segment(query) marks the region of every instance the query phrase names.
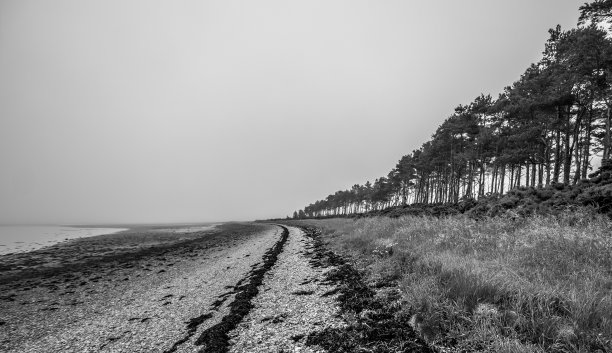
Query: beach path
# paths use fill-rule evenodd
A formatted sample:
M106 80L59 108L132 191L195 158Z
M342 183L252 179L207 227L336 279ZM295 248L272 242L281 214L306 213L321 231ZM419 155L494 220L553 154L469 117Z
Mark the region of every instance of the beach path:
M180 241L160 244L150 248L139 248L118 256L87 252L97 240L93 238L77 244L82 251L69 261L63 255L64 264L54 269L26 266L21 255L18 268L9 270L4 260L4 277L0 274L0 352L232 352L320 351L304 345L304 337L312 330L341 324L335 316L334 296L320 296L334 287L321 284L325 270L311 266L308 251L311 242L299 228L261 224L223 225L216 233L191 234ZM136 230L131 233L100 238L106 242L141 234L144 230ZM66 247L57 246L56 253L66 252ZM32 254L34 258L40 259L41 254Z

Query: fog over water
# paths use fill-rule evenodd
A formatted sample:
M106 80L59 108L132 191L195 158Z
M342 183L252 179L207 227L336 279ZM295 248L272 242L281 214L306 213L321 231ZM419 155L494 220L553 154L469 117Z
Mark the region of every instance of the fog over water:
M187 222L243 220L284 216L336 190L385 175L401 156L421 146L457 105L468 103L481 92L495 95L512 82L532 63L539 59L550 28L558 24L567 29L575 26L581 1L558 0L382 1L164 1L2 0L0 8L0 223L74 223Z

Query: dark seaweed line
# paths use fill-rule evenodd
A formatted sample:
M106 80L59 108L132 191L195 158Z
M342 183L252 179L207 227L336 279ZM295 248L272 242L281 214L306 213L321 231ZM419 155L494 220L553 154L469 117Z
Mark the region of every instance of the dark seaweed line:
M261 266L256 267L249 272L239 283L236 287L234 299L228 306L230 311L227 315L223 317L219 323L205 330L195 342L196 345L204 347L198 351L201 353L220 353L228 351L229 343L229 338L228 333L236 328L237 326L253 307L252 300L259 292L258 288L263 282L264 276L272 267L276 262L288 238L289 232L286 227L280 226L283 230L280 240L264 254ZM248 278L248 283L240 284Z
M402 317L387 301L376 297L376 293L364 283L362 275L341 257L326 248L320 238L320 232L317 228L299 226L313 242L309 249L307 256L311 257L310 265L314 267L334 267L326 276L326 282L337 284L337 288L331 291L339 293L338 300L341 313L348 313L355 314L356 322L344 328L328 328L321 331L310 333L306 338L306 345L323 347L329 352L355 352L359 351L386 352L402 352L427 353L434 352L411 328L406 317ZM370 315L358 315L365 311Z
M191 318L187 323L187 334L182 338L174 343L172 347L163 353L172 353L176 351L179 346L186 342L194 335L196 331L198 326L213 316L211 313L206 313L195 318Z

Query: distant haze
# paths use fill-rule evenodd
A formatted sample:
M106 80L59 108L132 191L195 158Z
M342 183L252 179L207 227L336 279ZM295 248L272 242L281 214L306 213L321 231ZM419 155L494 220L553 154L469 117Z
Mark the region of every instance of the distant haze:
M0 11L0 223L87 223L219 221L282 217L334 191L386 175L400 157L421 146L458 104L466 104L482 92L496 95L541 56L549 29L560 23L565 30L575 26L581 1L547 0L345 1L167 1L1 0Z

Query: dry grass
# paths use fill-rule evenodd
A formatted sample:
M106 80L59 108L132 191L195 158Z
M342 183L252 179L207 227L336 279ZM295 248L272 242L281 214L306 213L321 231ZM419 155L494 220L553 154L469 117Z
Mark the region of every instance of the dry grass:
M402 290L404 310L412 317L412 325L432 344L453 347L458 350L509 352L612 352L612 223L609 219L578 210L562 216L519 218L494 218L478 221L459 215L445 218L419 217L388 218L311 220L303 221L322 229L330 246L340 253L351 256L368 274L371 279L383 278L396 280Z

